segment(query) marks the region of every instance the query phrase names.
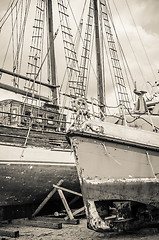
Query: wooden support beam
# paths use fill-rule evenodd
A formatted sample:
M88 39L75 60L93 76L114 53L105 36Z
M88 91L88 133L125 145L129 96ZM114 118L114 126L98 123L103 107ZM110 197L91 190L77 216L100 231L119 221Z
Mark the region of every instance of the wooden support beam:
M57 189L55 187L47 196L43 201L38 207L32 215L32 217L35 217L46 204L49 200L55 193ZM57 184L57 186L60 186L64 181L61 179Z
M68 215L68 217L63 218L66 220L70 219L71 220L75 219L74 218L74 215L75 215L84 210L84 207L81 208L83 209L78 209L78 210L74 212L74 214L72 214L72 213L67 202L65 197L63 193L63 191L65 191L81 197L82 197L82 194L68 189L62 187L56 186L58 185L53 184L53 188L54 187L58 189L58 192L63 203L65 208Z
M59 223L47 222L46 220L42 221L34 220L28 220L30 221L26 221L24 224L25 226L29 226L41 228L45 228L56 229L62 229L62 223L57 222Z
M68 189L62 187L56 186L58 185L53 184L53 188L54 187L63 191L65 191L71 193L75 195L81 196L82 198L82 194Z
M77 225L81 222L80 221L79 219L69 219L69 218L65 220L65 218L63 219L58 218L57 217L58 221L62 222L62 224L76 225ZM57 221L56 218L53 218L53 221L56 222Z
M3 83L1 81L0 84L0 88L8 91L16 93L22 95L30 97L32 97L32 93L26 91L19 88L14 87ZM40 99L42 101L48 102L51 100L48 98L43 96L37 95L39 94L34 94L34 99L38 99L38 100Z
M4 69L0 68L0 73L2 73L15 77L22 79L27 81L34 82L37 84L39 84L46 87L50 88L52 88L50 89L59 87L61 86L46 84L48 83L41 82L37 80L35 80L31 78L18 74Z
M77 200L81 197L80 196L76 196L69 202L69 206L70 206L77 201L79 201Z
M37 217L38 220L43 219L48 222L57 223L67 224L72 225L77 225L81 222L80 221L79 219L69 219L69 218L65 220L65 218L57 217L53 217L55 216L51 217Z
M63 190L58 189L58 192L63 203L68 215L71 220L74 219L73 215L69 207L65 197L62 191Z
M26 220L14 220L11 222L15 225L22 226L28 226L40 228L58 229L62 229L62 224L59 220L58 224L57 222L55 223L45 220L47 219L39 220L35 218L34 220L30 219L32 220L24 219Z
M15 238L19 237L19 231L6 230L5 228L0 228L0 236L5 236Z
M72 215L75 216L79 213L80 213L85 210L85 207L82 207L78 209L73 212ZM64 219L67 221L69 218L67 215Z

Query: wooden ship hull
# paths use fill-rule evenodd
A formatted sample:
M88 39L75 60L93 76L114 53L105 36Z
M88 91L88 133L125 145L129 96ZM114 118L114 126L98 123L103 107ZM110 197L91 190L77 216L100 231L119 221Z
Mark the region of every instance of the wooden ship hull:
M26 156L32 154L37 156L26 160L18 160L13 158L16 154L12 154L18 150L14 147L7 147L7 151L10 152L6 161L1 156L0 165L0 190L1 188L0 207L1 211L0 218L4 219L8 218L8 214L6 214L7 209L12 209L14 212L12 216L9 213L9 218L16 218L16 209L23 208L23 212L21 209L17 217L28 217L27 211L23 214L25 207L32 206L29 211L29 215L32 214L35 209L44 199L47 195L53 188L53 184L57 184L58 181L62 179L64 180L63 187L80 192L80 188L75 165L71 160L71 153L68 151L63 151L62 149L57 151L51 151L40 149L27 149ZM58 195L54 195L50 200L49 203L53 203L53 207L51 207L49 212L57 211L62 203ZM69 195L65 197L69 200L71 200L73 196ZM0 146L0 151L5 149L5 146ZM18 152L20 152L24 149L20 148ZM42 160L42 156L46 155Z
M62 178L63 182L62 186L71 190L80 191L80 187L76 169L75 164L74 158L70 149L64 149L60 147L52 149L42 147L38 146L33 146L21 147L20 144L16 146L11 143L12 138L11 136L7 139L11 142L9 143L0 142L0 193L1 191L0 198L0 219L13 218L19 217L31 215L35 209L44 199L47 195L53 188L53 184L57 184ZM56 193L49 202L53 202L54 206L50 211L56 210L59 208L61 201ZM38 145L40 145L40 141L44 141L47 142L46 137L48 137L48 134L44 134L40 136L42 137L36 139ZM56 133L56 137L65 139L65 135L60 134ZM66 198L70 200L74 197L71 195L66 193ZM17 129L14 128L9 128L12 133ZM7 136L1 134L1 141ZM8 209L12 209L13 214L8 213ZM24 210L27 205L29 210ZM37 135L37 132L33 132L31 133ZM3 127L0 127L1 132ZM18 216L16 211L19 211ZM24 129L22 133L25 133ZM49 133L51 134L53 138L53 134Z
M65 138L67 121L66 116L59 106L59 94L57 80L54 42L56 35L53 29L52 0L43 1L39 0L35 4L35 16L29 16L34 18L33 25L32 36L29 32L31 39L28 55L27 71L24 74L22 69L18 69L20 59L16 56L18 66L14 66L12 71L1 68L0 69L2 80L0 84L0 89L17 94L19 101L14 99L6 99L0 101L0 193L0 219L20 217L28 217L27 211L23 214L22 206L29 205L38 205L47 195L53 189L53 184L57 184L60 179L64 180L62 186L80 192L80 187L74 160L72 156L71 150ZM17 16L14 22L26 22L26 12L30 10L30 4L26 4L26 10L21 3L17 7L22 9L21 17ZM61 200L57 201L58 194L55 194L53 198L51 199L54 203L51 209L57 211L57 206ZM65 193L68 200L74 197L70 194ZM24 34L25 24L21 29L20 34ZM15 47L13 43L13 53ZM29 211L33 209L29 206ZM46 31L43 27L46 26ZM28 43L28 37L26 33L27 39ZM29 22L29 28L31 27ZM18 216L16 212L19 212Z
M130 230L130 229L143 226L147 222L153 222L156 218L159 212L159 181L158 177L159 169L159 135L153 132L118 125L107 122L103 123L95 122L86 124L82 131L75 130L68 133L69 138L75 154L77 168L84 200L88 222L88 227L96 231L111 230Z
M0 166L1 164L0 173L0 187L1 191L0 204L1 206L31 203L31 202L41 200L52 188L52 184L57 183L60 179L64 180L64 185L68 187L69 186L72 188L78 187L77 179L76 175L75 163L72 154L70 150L65 150L61 148L55 149L48 149L37 147L32 147L30 146L25 148L18 146L7 145L0 143Z
M29 214L32 214L34 210L44 199L53 188L53 184L57 184L62 178L63 182L62 186L80 192L80 187L73 155L65 136L65 123L63 126L61 131L58 131L58 120L59 113L55 110L50 111L41 109L42 118L36 118L32 119L31 129L28 122L29 117L21 115L21 102L13 100L1 101L1 108L3 108L0 115L1 119L0 132L0 210L0 219L12 218L25 216L28 216L28 211L24 210L25 206L29 206ZM50 201L54 202L55 211L57 206L57 197L58 199L58 205L60 205L60 200L57 193ZM8 113L4 106L7 108L11 106L11 111L17 107L17 112L13 114ZM46 113L55 118L54 121L44 118ZM68 200L74 196L67 194ZM25 110L29 111L29 106L26 105ZM36 109L34 106L34 114L36 115ZM17 216L17 211L19 212Z

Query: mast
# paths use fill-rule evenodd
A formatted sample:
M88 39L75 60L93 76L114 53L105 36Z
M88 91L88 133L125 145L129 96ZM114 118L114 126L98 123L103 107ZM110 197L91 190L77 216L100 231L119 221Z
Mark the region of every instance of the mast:
M94 6L94 16L95 34L96 52L97 70L97 86L98 98L100 109L104 114L105 112L105 101L104 84L104 78L102 69L101 56L101 47L100 42L99 25L98 8L98 0L93 0ZM102 116L101 117L102 119Z
M56 85L57 79L56 81L56 76L55 59L55 54L54 45L53 28L53 17L52 4L52 0L47 0L47 7L48 19L48 23L49 39L50 54L51 70L51 83L52 85ZM53 90L52 88L52 94L53 102L56 106L57 102L57 90L55 87Z

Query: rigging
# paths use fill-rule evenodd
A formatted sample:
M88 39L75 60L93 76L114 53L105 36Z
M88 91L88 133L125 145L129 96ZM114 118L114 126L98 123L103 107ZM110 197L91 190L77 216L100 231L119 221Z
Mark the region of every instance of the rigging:
M149 65L151 69L152 73L154 77L155 80L156 78L156 77L151 64L150 61L150 60L146 51L146 49L140 35L135 21L131 10L130 8L127 0L125 0L127 6L129 11L134 24L136 31L138 35L138 37L140 41L142 46L145 53L145 55L147 59Z

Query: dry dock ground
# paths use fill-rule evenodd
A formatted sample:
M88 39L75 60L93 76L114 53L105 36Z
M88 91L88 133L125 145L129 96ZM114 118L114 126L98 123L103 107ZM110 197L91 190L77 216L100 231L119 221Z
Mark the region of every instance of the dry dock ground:
M105 233L98 233L91 230L87 229L86 223L86 219L81 219L79 225L69 225L63 224L62 229L37 228L29 226L29 227L22 224L20 226L14 225L13 224L9 225L9 229L13 230L14 231L19 231L19 236L16 240L104 240L102 239L121 240L159 240L159 232L155 229L148 229L140 230L140 231L129 234ZM12 239L14 238L4 237L5 240L6 239ZM1 236L0 240L3 239Z

